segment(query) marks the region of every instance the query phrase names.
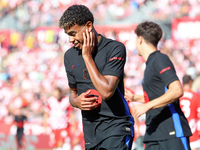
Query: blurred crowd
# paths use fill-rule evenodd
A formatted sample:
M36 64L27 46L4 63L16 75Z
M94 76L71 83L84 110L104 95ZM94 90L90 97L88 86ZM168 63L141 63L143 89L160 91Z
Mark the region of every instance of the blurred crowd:
M200 0L112 0L56 0L0 0L0 24L8 17L14 18L13 30L5 29L0 29L0 121L3 120L8 123L12 122L12 114L21 107L26 107L26 114L29 122L34 122L43 123L45 106L49 97L51 97L54 90L58 87L62 88L68 97L69 92L68 83L63 62L63 54L70 46L67 35L57 27L60 16L69 5L79 3L87 5L94 13L96 25L105 24L110 24L114 22L127 23L137 23L143 19L150 18L157 21L170 22L173 18L177 18L185 16L194 17L200 15ZM189 41L180 40L176 42L170 38L166 39L164 37L159 44L159 48L170 57L175 66L179 78L182 79L184 74L190 74L194 80L193 90L200 93L200 39ZM124 31L118 32L113 30L100 33L108 37L121 41L126 45L127 51L127 61L125 66L126 80L125 86L133 89L137 93L142 93L141 83L145 64L141 57L137 55L135 44L135 37L134 32L128 32L124 35ZM6 27L10 26L8 21ZM40 132L46 132L44 130Z
M87 5L93 13L95 17L95 24L112 24L113 22L130 23L137 22L142 19L146 19L150 18L153 20L158 20L164 22L170 22L174 18L178 18L183 16L187 16L194 17L200 14L200 0L55 0L0 0L0 18L2 18L1 22L9 20L11 22L16 22L15 27L11 28L16 28L22 31L25 31L36 28L37 26L52 25L57 25L60 14L70 5L79 3ZM6 23L2 24L6 27ZM7 26L13 26L12 24ZM7 18L12 18L10 20Z

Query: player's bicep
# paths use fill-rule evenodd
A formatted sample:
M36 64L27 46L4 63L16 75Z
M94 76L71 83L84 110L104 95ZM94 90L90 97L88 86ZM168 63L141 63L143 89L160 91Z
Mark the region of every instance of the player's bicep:
M169 84L176 80L179 80L176 74L175 68L174 67L172 63L168 57L166 55L165 57L161 57L157 58L156 63L154 63L155 67L154 66L157 76L159 76L163 82L164 82L166 86L169 86Z
M120 44L118 45L114 48L113 49L110 54L106 64L102 73L102 75L108 75L115 76L119 78L121 78L123 75L124 66L126 61L126 52L125 48L123 44Z

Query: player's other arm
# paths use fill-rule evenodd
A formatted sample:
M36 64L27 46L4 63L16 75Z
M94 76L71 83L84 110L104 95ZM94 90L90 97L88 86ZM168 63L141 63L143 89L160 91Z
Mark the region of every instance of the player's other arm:
M133 94L130 90L126 89L125 90L125 96L124 96L127 101L130 102L134 101L144 103L144 96L142 95L137 95Z
M97 108L95 107L99 104L97 103L96 102L97 98L95 97L87 98L87 96L85 96L91 92L89 91L85 92L79 95L77 93L77 88L70 88L70 92L69 101L72 106L78 108L82 110L91 110L95 108Z
M77 88L70 88L70 93L69 100L70 104L74 107L78 107L75 105L75 100L78 96L77 92Z
M179 80L177 80L173 81L173 82L169 84L167 92L161 96L147 103L146 104L148 108L149 109L153 109L165 106L176 101L177 100L182 96L183 96L183 90L181 84Z
M162 107L174 102L180 98L183 94L182 86L181 85L179 80L175 80L177 81L173 81L170 85L169 83L168 90L165 94L164 94L161 96L146 103L142 104L138 104L136 108L135 106L135 111L134 113L136 117L138 117L145 113L151 109L154 109Z
M168 89L164 94L157 98L153 100L148 103L147 102L147 106L151 109L162 107L174 102L180 98L182 95L183 97L183 89L181 84L179 80L175 74L175 69L173 65L168 56L164 55L159 56L161 57L157 57L156 61L160 63L154 63L155 73L158 75L156 76L160 76L163 82L164 83L166 84ZM168 80L172 79L170 80L174 79L173 81L168 84Z

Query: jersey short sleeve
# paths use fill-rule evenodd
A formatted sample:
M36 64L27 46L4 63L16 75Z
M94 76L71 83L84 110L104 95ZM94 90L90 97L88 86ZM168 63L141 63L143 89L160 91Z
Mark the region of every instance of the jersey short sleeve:
M70 51L66 51L65 55L64 56L64 61L65 69L67 74L68 82L70 88L75 88L76 86L76 82L74 77L72 73L70 67L69 69L70 65L69 66L70 62L70 59L71 53L68 52Z
M171 61L167 55L162 54L160 55L158 56L160 57L156 57L156 59L154 63L155 66L154 67L156 72L155 73L160 77L163 82L164 82L165 86L167 86L171 83L176 80L179 80L176 74L176 72L174 66Z
M116 77L121 78L123 75L124 67L126 59L126 51L125 46L121 43L116 41L111 44L115 44L115 46L111 45L114 47L111 49L111 53L110 51L107 62L105 65L104 69L102 73L102 75L109 75L118 76Z

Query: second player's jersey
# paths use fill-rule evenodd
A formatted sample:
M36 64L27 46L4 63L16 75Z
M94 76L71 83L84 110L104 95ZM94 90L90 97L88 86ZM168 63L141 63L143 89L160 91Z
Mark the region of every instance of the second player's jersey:
M191 134L190 128L188 124L187 120L184 115L180 108L179 104L179 100L178 100L173 103L166 106L154 109L149 110L146 114L146 131L144 139L144 142L153 141L163 140L177 137L190 136ZM167 87L173 82L179 80L176 74L175 69L172 63L167 55L163 54L159 51L154 51L156 52L151 53L147 60L146 65L146 67L144 75L143 86L145 102L147 102L159 97L163 95L167 91Z

